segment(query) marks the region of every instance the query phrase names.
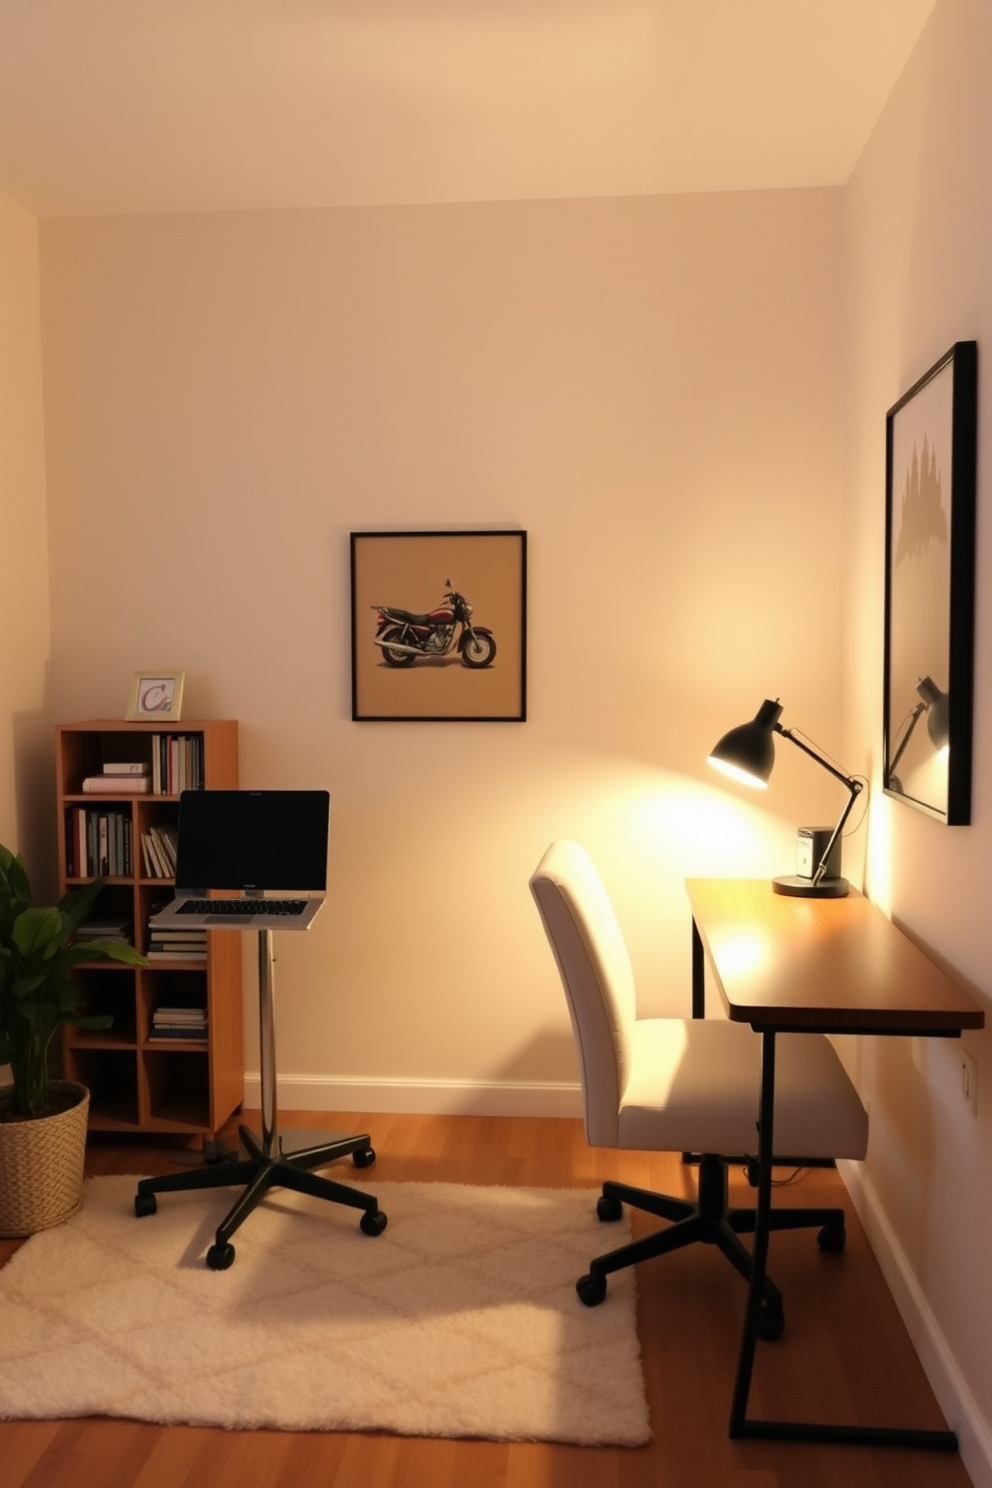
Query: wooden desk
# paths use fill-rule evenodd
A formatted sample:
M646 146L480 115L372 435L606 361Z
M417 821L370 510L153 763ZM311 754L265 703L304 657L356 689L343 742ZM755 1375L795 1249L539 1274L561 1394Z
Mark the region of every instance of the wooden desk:
M783 1032L838 1032L880 1035L959 1036L963 1029L983 1027L984 1012L869 901L855 891L841 899L807 899L775 894L768 880L687 880L693 919L693 1010L697 1016L703 1013L705 962L709 963L730 1020L749 1023L762 1037L762 1074L759 1124L758 1187L752 1270L729 1431L735 1437L885 1444L955 1450L958 1442L953 1432L747 1419L747 1408L767 1259L771 1195L776 1034Z

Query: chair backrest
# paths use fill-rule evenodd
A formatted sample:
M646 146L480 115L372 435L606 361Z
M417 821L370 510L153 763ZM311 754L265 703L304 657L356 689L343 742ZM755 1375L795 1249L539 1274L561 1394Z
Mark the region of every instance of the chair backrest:
M587 852L577 843L563 839L550 845L529 881L560 974L568 1005L579 1060L587 1139L592 1146L619 1146L618 1121L621 1097L628 1078L630 1058L630 1028L636 1016L636 997L633 973L624 938L605 887Z

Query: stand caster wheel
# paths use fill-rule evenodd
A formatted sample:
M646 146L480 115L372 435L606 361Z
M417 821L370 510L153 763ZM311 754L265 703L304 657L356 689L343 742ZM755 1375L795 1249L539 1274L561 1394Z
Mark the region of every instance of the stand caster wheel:
M233 1264L235 1257L235 1248L229 1243L215 1244L208 1249L206 1256L206 1265L213 1270L226 1270Z
M135 1216L139 1218L155 1214L157 1210L157 1200L154 1193L137 1193L134 1200L134 1208Z
M352 1158L353 1166L357 1168L362 1169L372 1166L376 1160L376 1152L370 1147L364 1150L360 1150L353 1153Z
M606 1278L587 1274L579 1279L576 1283L576 1291L582 1303L588 1307L598 1306L605 1299L607 1288Z
M596 1211L598 1219L603 1222L615 1222L622 1219L623 1209L622 1203L617 1199L604 1196L598 1200Z
M774 1307L767 1303L762 1306L759 1316L758 1325L758 1336L764 1341L776 1341L781 1338L784 1331L785 1322L784 1311L781 1306Z
M364 1234L371 1236L378 1236L384 1231L387 1225L387 1216L381 1210L363 1214L360 1224L360 1228Z
M840 1253L844 1250L846 1242L846 1229L844 1225L838 1226L824 1226L817 1235L817 1242L820 1249L829 1253Z

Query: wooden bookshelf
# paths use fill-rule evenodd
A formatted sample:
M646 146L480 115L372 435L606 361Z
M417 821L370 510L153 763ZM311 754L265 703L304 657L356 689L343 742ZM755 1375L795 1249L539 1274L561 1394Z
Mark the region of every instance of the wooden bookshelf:
M83 985L86 1012L113 1016L113 1027L101 1033L68 1027L63 1040L64 1076L85 1084L91 1092L90 1128L95 1131L173 1133L212 1138L244 1100L240 932L210 931L204 960L157 959L138 969L104 961L81 966L75 974ZM179 788L233 789L238 785L238 723L228 720L192 721L163 726L151 723L100 720L56 726L57 811L60 893L94 875L107 880L95 910L98 917L130 923L137 948L148 954L150 914L172 896L173 879L152 866L141 840L154 830L167 835L176 829ZM169 1006L200 1007L206 1010L206 1037L164 1038L152 1037L154 1011ZM86 778L103 776L108 765L148 765L150 790L135 791L135 776L122 775L107 789L91 794L82 788Z

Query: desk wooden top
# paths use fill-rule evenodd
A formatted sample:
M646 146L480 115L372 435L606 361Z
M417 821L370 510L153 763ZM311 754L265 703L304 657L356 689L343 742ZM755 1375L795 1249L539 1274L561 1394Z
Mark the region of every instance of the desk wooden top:
M871 902L855 891L840 899L803 898L776 894L768 880L689 879L687 885L694 921L731 1020L749 1023L757 1029L814 1029L837 1032L949 1034L984 1026L984 1012Z

